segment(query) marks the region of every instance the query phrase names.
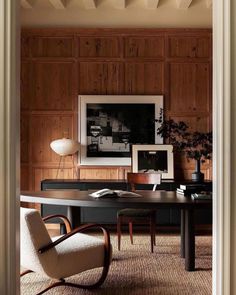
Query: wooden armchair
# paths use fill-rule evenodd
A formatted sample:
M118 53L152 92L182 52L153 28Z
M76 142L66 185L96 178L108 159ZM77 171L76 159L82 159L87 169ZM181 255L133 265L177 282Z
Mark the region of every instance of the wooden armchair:
M89 289L98 287L103 283L107 276L111 259L111 250L110 237L108 231L99 225L93 224L84 225L71 231L71 226L69 221L65 216L59 215L52 215L42 219L38 211L34 209L21 208L21 265L28 270L21 273L21 277L31 272L35 272L40 273L48 277L57 280L37 295L42 294L50 289L54 287L63 285L80 288L87 288ZM70 283L65 281L66 278L84 271L99 267L103 267L101 275L97 282L91 285L82 285ZM51 239L43 221L56 217L62 219L65 223L67 232L65 235ZM102 230L104 236L104 240L91 236L79 233L92 228L98 228Z
M153 254L153 250L155 243L156 245L155 238L155 223L156 217L155 210L149 209L138 209L129 208L123 209L118 211L117 216L117 224L118 246L118 250L120 250L121 242L121 227L123 222L129 223L129 231L131 243L133 244L133 222L141 223L145 223L149 224L150 228L151 244L151 251ZM161 174L155 173L127 173L127 180L131 187L131 191L135 191L136 184L153 184L153 190L156 190L156 186L161 183Z

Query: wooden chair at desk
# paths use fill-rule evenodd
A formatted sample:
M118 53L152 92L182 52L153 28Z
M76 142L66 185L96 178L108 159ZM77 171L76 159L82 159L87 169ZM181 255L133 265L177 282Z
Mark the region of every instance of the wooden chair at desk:
M149 224L150 228L151 244L151 250L152 254L155 243L155 221L156 217L155 210L149 209L139 209L127 208L118 211L117 216L117 224L118 246L118 250L120 250L121 242L121 226L123 222L129 223L129 232L130 236L131 244L133 244L133 222L145 223ZM156 186L161 183L161 174L155 173L127 173L127 181L131 187L131 191L135 191L135 184L153 184L153 191L156 191Z

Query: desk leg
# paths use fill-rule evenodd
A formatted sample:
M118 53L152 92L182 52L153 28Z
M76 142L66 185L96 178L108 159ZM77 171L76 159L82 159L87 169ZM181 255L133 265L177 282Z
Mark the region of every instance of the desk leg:
M80 216L81 217L80 211L80 207L78 207L68 206L67 209L67 217L71 223L72 229L73 229L79 226L81 222Z
M195 242L194 223L194 210L192 209L186 209L185 212L185 270L188 271L194 271L195 269Z
M181 245L180 254L181 258L185 258L185 210L183 209L181 209L181 230L180 228L181 232Z

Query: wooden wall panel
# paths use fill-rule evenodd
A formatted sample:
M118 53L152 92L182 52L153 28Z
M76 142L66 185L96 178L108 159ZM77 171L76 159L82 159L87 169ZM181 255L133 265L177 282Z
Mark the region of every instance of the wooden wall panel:
M21 181L20 180L21 190L28 190L30 189L29 176L29 165L22 164L21 167L21 171L20 175Z
M55 57L64 58L73 57L74 55L74 42L73 37L55 37L49 36L51 37L35 37L31 38L30 43L30 51L32 56L35 57Z
M79 94L119 94L123 93L123 67L121 63L115 62L81 62L79 65Z
M29 133L30 133L29 115L27 114L21 114L20 123L20 143L21 159L21 163L29 163L30 159L29 149L30 141Z
M73 99L76 92L75 91L76 88L74 76L75 76L75 67L73 62L50 61L37 61L32 64L32 73L31 80L29 84L31 84L29 96L31 108L31 110L61 110L65 111L69 110L73 110Z
M39 189L41 179L56 177L59 158L49 147L50 141L62 137L66 131L68 137L77 138L78 103L78 94L123 94L164 95L164 113L166 117L187 122L193 130L206 131L212 129L212 89L212 44L211 30L205 29L81 29L26 29L22 31L21 48L22 61L21 68L21 159L22 163L21 176L22 189ZM80 166L79 170L80 178L87 179L125 179L127 174L131 167L95 167ZM176 178L191 178L191 174L194 169L194 161L189 162L183 157L178 156L175 160L175 172ZM68 156L65 161L65 170L58 173L60 178L76 178L71 160ZM202 168L206 177L210 179L212 174L211 161L204 164Z
M93 37L89 36L91 37L80 37L78 43L79 41L79 56L82 57L110 57L108 58L114 57L118 57L121 55L120 46L120 41L118 37Z
M80 179L119 179L120 177L120 171L119 167L111 168L107 169L106 167L98 167L95 169L92 167L80 167L79 170Z
M31 159L33 163L42 164L55 164L59 162L59 157L56 153L51 150L50 145L50 141L64 137L65 132L69 138L73 138L73 119L72 115L52 114L50 115L36 115L32 116L30 124L30 131L31 153ZM71 160L68 158L66 158L66 162L69 162Z
M32 91L32 67L30 62L25 61L21 63L21 71L20 84L21 92L20 105L22 110L29 110L30 106L30 94Z
M59 169L59 173L57 169L57 167L50 168L40 167L36 167L34 168L33 168L32 187L33 190L41 190L40 183L41 185L41 180L46 179L55 179L58 172L58 177L60 179L71 179L74 177L73 170L72 168Z
M157 36L153 37L147 36L149 37L129 37L125 39L125 57L130 57L155 58L164 58L165 43L164 42L164 36Z
M171 36L168 40L169 57L176 58L195 58L193 57L202 58L209 58L211 55L211 39L208 37L182 36L175 37L177 36Z
M125 69L125 94L144 94L148 95L159 94L164 94L164 62L151 62L133 63L127 62Z
M169 78L170 100L170 110L173 112L209 112L210 103L211 99L211 92L210 88L211 84L209 77L210 77L210 65L206 63L176 63L174 62L169 64Z
M29 57L30 53L30 38L31 37L27 36L28 37L22 36L21 41L21 56L22 58Z

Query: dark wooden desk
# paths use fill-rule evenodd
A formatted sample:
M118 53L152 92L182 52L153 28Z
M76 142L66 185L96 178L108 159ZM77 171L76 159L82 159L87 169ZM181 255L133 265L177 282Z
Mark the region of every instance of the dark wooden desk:
M172 191L137 191L143 196L140 198L108 198L95 199L89 196L89 191L54 191L27 192L22 192L20 201L27 202L45 204L54 204L68 206L68 216L71 220L72 214L72 207L106 207L113 208L111 207L126 208L150 208L154 209L163 208L177 208L181 210L181 257L185 258L185 268L187 271L191 271L195 270L195 253L194 210L202 208L208 208L212 206L212 201L195 201L190 198L178 195Z
M96 190L107 188L121 190L128 190L128 185L126 180L111 180L81 179L46 179L41 182L41 190L81 190L79 191ZM80 214L81 221L84 223L92 222L106 224L116 224L116 216L118 209L117 207L107 208L98 207L100 208L81 207ZM156 222L157 226L177 227L180 226L181 218L180 210L173 208L157 208L157 217ZM192 184L193 182L189 180L169 180L163 179L160 185L158 186L157 190L174 191L182 184ZM212 224L212 210L203 208L204 209L196 210L195 219L195 224ZM66 214L66 210L63 206L51 205L41 205L41 214L44 216L57 213ZM141 190L153 190L153 185L141 184L137 185L136 189ZM204 184L207 191L212 189L212 181L205 181ZM54 222L58 222L55 219Z

